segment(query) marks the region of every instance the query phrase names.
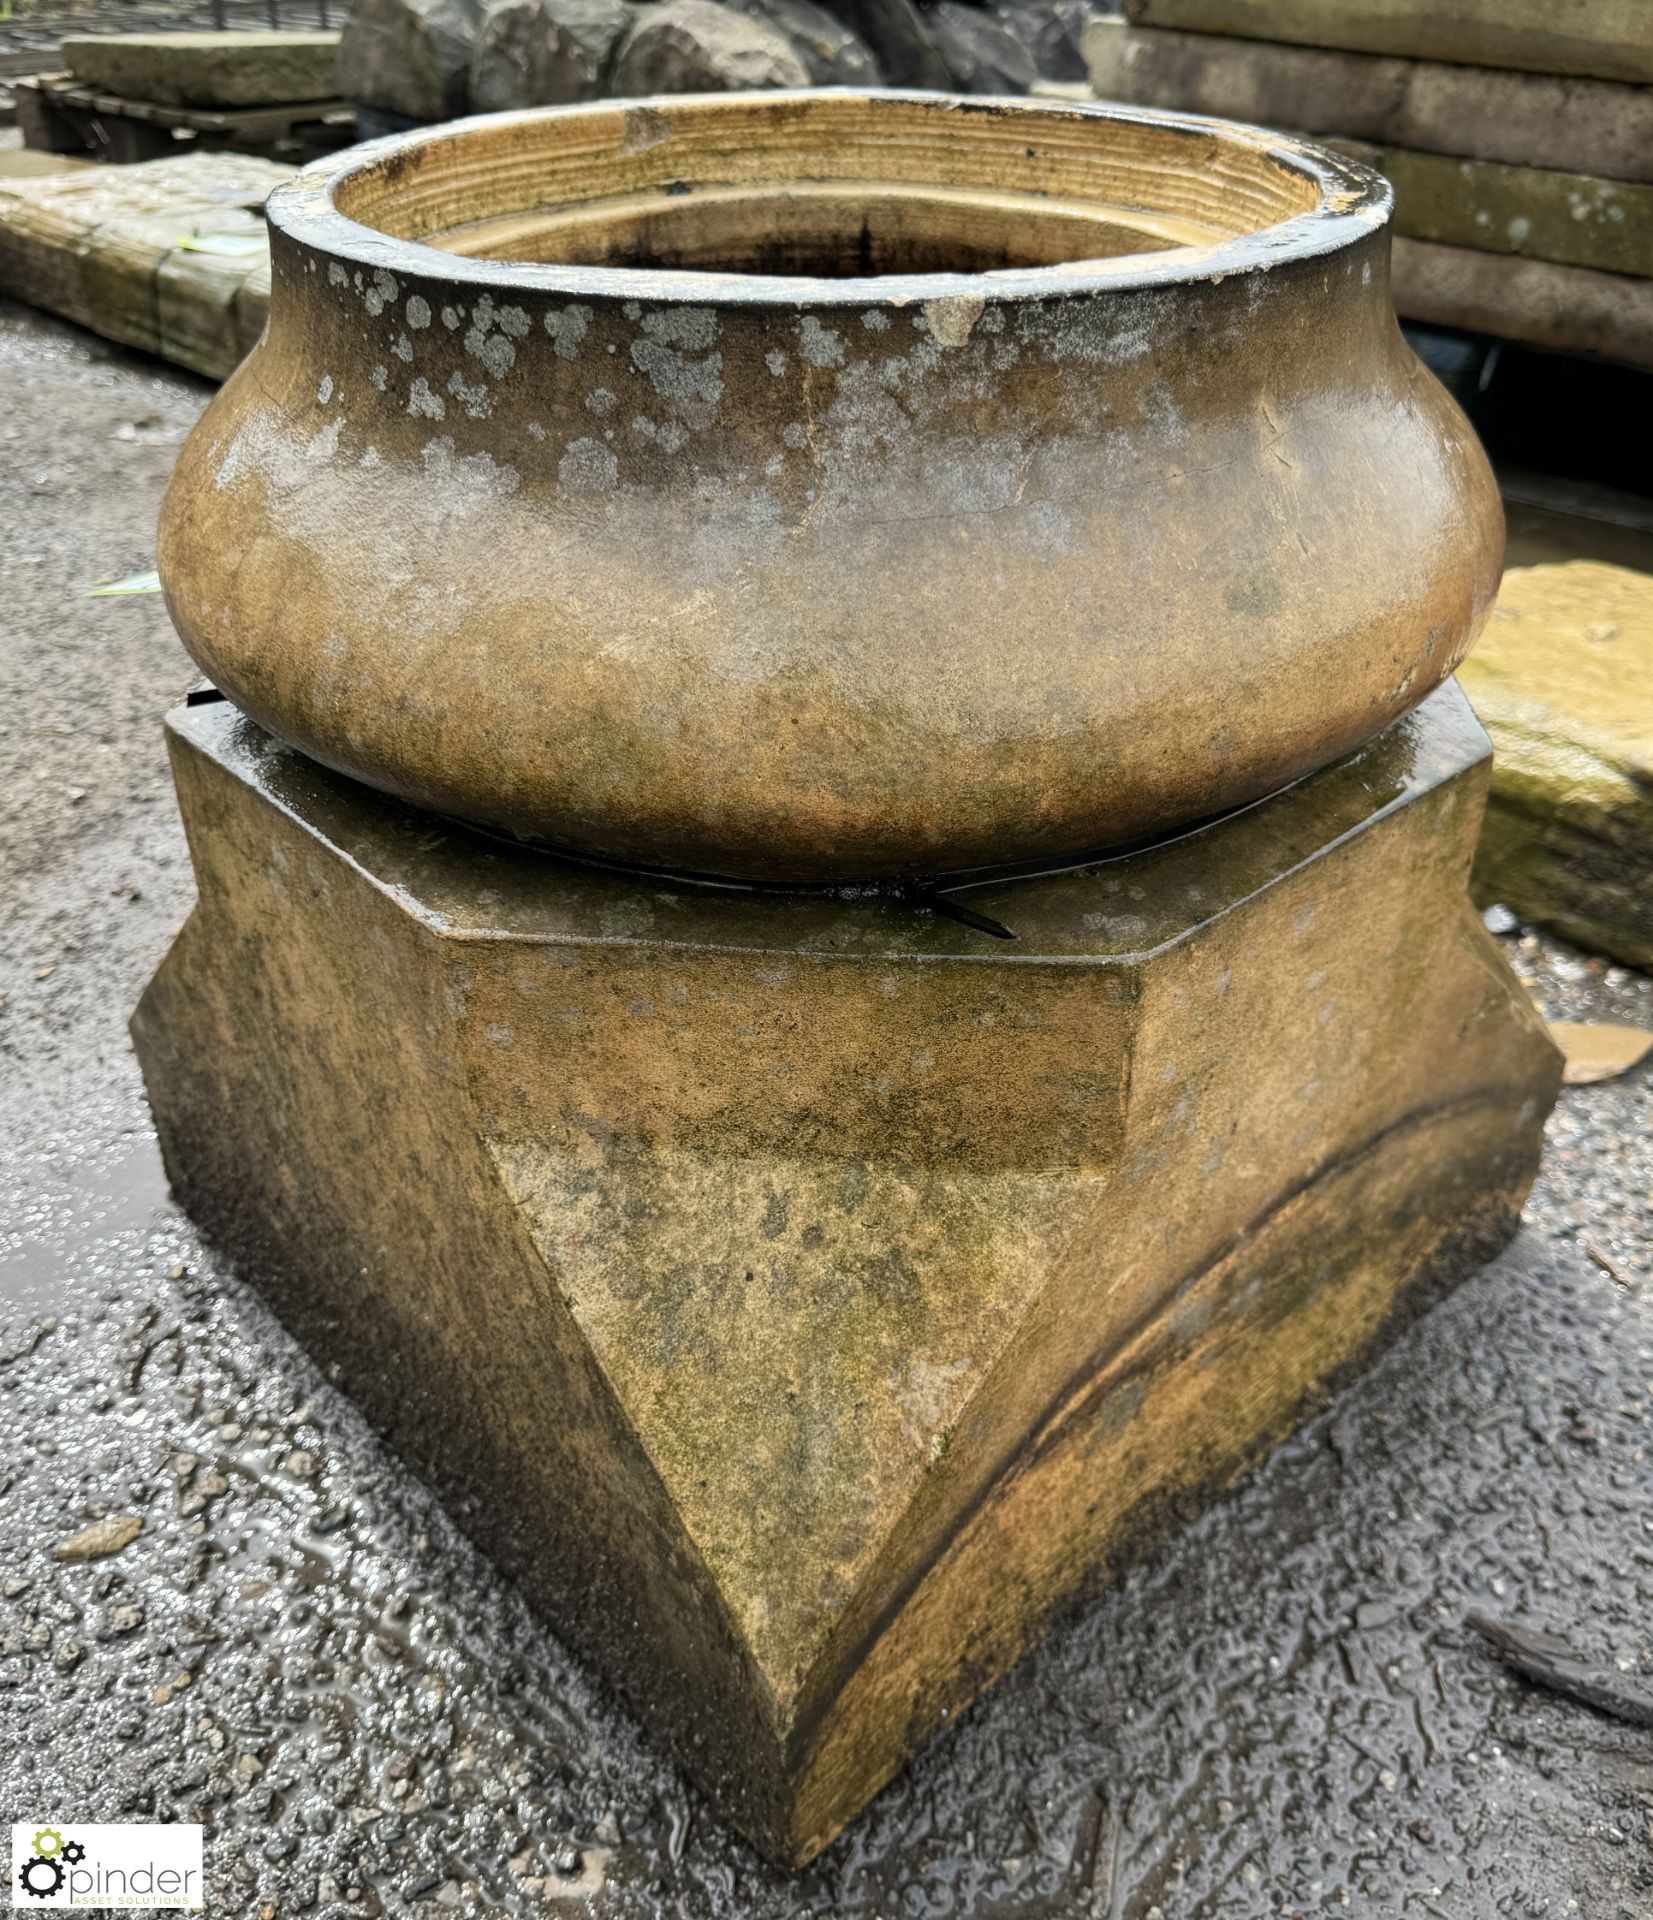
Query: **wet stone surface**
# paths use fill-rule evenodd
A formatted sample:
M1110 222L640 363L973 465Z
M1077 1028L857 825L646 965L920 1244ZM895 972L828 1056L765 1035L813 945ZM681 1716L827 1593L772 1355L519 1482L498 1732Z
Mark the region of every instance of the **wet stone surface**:
M192 897L180 832L166 792L158 715L194 677L155 600L83 601L86 585L139 569L171 450L206 390L1 307L0 347L23 486L10 543L20 565L3 656L0 1008L0 1712L0 1803L27 1819L203 1819L214 1905L235 1915L579 1912L625 1915L1156 1916L1380 1915L1635 1920L1653 1907L1653 1736L1527 1688L1493 1664L1463 1623L1470 1609L1549 1628L1644 1680L1653 1672L1653 1072L1564 1093L1524 1235L1122 1588L1091 1601L916 1763L811 1870L788 1880L718 1828L368 1433L334 1383L372 1355L303 1356L167 1203L123 1020ZM1516 929L1500 942L1549 1015L1653 1024L1653 982ZM129 1514L143 1529L117 1552L64 1563L51 1550L101 1518Z

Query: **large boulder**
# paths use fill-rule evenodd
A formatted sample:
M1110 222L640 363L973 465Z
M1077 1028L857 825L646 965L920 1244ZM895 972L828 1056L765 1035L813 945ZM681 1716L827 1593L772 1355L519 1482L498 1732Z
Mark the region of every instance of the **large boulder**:
M808 86L809 71L786 37L776 27L708 0L667 0L641 9L617 56L610 90L621 96Z
M417 120L434 121L455 117L469 110L468 72L482 12L482 0L357 0L339 48L340 92L360 105Z
M839 86L879 86L883 77L878 63L867 43L839 18L812 0L729 0L735 11L765 21L783 34L807 69L812 84Z
M481 20L469 72L469 97L473 110L490 111L587 101L602 96L616 48L633 18L625 0L492 0Z
M1060 82L1086 81L1088 74L1083 39L1088 28L1105 14L1099 0L998 0L990 9L994 21L1019 41L1031 57L1039 78Z
M967 94L998 95L1025 93L1038 74L1032 57L1023 43L980 7L960 4L960 0L939 0L929 15L930 31L956 89Z
M834 11L873 52L886 80L892 85L946 91L953 89L951 74L914 0L834 0Z

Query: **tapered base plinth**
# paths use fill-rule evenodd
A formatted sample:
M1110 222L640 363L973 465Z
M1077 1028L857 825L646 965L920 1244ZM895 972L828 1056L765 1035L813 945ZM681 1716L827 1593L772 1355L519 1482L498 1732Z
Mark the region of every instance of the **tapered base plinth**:
M735 1821L776 1859L801 1862L827 1842L931 1731L1006 1668L1087 1578L1117 1570L1160 1521L1286 1433L1313 1392L1362 1358L1405 1307L1491 1253L1510 1232L1535 1169L1558 1060L1467 901L1466 878L1485 795L1486 740L1450 685L1351 759L1223 824L1105 865L975 889L967 901L1015 931L1009 943L903 904L741 895L581 869L483 839L320 771L218 704L173 716L172 752L201 898L133 1021L174 1187L488 1548Z

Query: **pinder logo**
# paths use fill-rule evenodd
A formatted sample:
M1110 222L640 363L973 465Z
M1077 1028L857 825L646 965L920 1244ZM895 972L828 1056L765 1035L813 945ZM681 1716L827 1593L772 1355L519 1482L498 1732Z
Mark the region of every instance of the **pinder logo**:
M98 1825L79 1823L56 1825L20 1823L12 1827L12 1908L149 1909L200 1910L203 1906L202 1827L198 1825L148 1824Z

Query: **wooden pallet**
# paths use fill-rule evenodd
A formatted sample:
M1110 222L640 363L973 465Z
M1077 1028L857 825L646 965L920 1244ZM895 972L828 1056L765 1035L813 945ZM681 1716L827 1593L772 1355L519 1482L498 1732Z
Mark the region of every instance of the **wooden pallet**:
M25 146L58 153L89 153L111 162L128 163L164 157L193 148L265 153L300 162L350 143L356 137L355 108L343 99L230 109L192 108L131 99L86 87L64 72L20 77L15 84L16 110Z

